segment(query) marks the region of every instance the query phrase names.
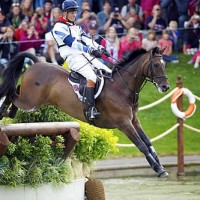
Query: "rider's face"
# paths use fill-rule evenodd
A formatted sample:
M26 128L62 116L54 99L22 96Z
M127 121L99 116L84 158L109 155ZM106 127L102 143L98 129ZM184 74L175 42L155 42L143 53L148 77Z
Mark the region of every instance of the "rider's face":
M77 14L77 11L71 11L66 13L66 17L69 21L74 22Z

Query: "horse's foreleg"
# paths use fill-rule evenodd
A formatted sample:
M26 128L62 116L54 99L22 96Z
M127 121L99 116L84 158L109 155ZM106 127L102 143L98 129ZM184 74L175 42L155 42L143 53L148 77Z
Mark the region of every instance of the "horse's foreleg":
M132 123L136 130L140 136L142 140L146 145L148 148L151 154L158 163L160 164L160 163L157 153L155 149L151 143L149 138L145 133L138 118L137 119L136 115L132 121Z
M159 164L155 159L150 152L149 148L146 145L142 140L140 136L139 135L131 122L129 123L127 122L122 126L118 128L127 135L127 136L138 148L145 156L148 162L152 168L158 175L158 177L165 176L169 175L168 174L165 169L161 166Z

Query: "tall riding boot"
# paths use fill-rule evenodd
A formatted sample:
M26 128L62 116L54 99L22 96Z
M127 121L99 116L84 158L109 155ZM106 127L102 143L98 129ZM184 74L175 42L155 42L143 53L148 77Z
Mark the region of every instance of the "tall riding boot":
M94 119L100 115L100 114L95 107L94 91L95 88L91 87L86 87L86 95L85 106L84 110L86 117L89 121L93 121Z

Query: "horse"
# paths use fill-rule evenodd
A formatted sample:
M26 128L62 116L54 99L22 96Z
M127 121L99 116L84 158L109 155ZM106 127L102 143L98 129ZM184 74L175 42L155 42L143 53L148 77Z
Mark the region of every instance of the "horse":
M168 174L164 167L161 165L157 154L148 137L144 131L137 116L138 107L139 93L147 81L149 81L155 85L159 92L165 92L169 89L169 85L165 71L165 62L163 61L162 54L164 50L157 47L155 47L150 50L139 49L133 52L127 57L116 63L111 79L105 78L104 87L100 95L96 100L96 107L101 114L99 118L95 120L94 125L101 128L113 129L116 128L125 134L137 147L144 155L152 169L154 170L158 177L163 177L168 176ZM87 122L83 112L83 104L77 97L68 81L69 71L60 66L40 61L36 56L25 52L23 52L11 59L2 75L2 81L0 85L0 98L6 97L6 105L12 104L18 108L29 111L34 110L46 104L54 105L69 115L82 121ZM24 72L24 59L27 57L32 60L33 64ZM20 88L18 91L17 87L19 79L21 79Z

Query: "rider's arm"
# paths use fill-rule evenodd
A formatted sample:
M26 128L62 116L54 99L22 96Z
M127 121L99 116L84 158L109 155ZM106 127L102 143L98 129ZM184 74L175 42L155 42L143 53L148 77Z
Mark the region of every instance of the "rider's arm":
M70 32L69 28L67 26L63 27L57 27L59 26L55 27L54 27L53 31L53 35L57 37L54 37L56 40L58 44L58 48L59 47L66 45L74 49L85 52L87 53L89 49L89 47L76 40L77 39L73 37ZM60 42L58 42L58 40L61 41L61 45Z
M95 40L88 36L82 29L83 28L80 28L81 34L81 39L86 45L94 48L97 49L99 48L99 44L95 42Z

